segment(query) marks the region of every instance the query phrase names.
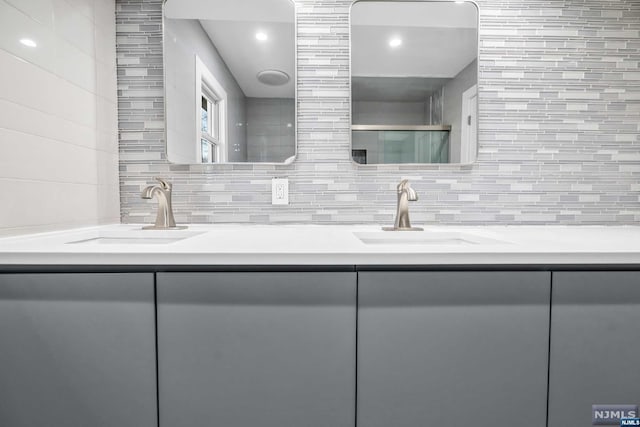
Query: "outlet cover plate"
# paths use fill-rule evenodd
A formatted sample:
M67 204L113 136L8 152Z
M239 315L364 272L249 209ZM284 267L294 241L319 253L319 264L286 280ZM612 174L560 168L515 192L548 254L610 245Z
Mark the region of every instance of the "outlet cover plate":
M272 178L272 205L289 205L289 187L288 178Z

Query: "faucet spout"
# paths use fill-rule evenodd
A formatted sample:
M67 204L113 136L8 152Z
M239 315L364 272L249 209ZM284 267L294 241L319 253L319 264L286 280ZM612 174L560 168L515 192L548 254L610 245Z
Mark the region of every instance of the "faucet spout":
M156 196L158 203L158 210L156 220L154 226L142 227L145 229L168 229L177 228L173 214L171 197L172 193L172 184L161 178L154 178L160 183L158 184L148 186L142 190L141 195L142 199L151 199Z
M418 201L418 196L414 189L411 188L408 180L404 179L397 185L397 208L395 222L393 227L383 227L384 230L391 231L419 231L423 228L416 227L412 227L409 218L409 201Z
M161 189L156 185L152 185L143 189L141 196L142 199L152 199L154 195L154 191L158 191Z

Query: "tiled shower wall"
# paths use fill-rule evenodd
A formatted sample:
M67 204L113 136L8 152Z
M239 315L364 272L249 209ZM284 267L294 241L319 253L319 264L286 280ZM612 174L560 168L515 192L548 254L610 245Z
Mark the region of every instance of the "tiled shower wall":
M335 223L392 222L395 211L395 184L402 178L409 178L421 199L411 205L413 223L478 224L633 224L640 218L640 0L477 0L480 10L479 105L479 161L469 166L355 166L350 160L349 37L348 19L351 0L296 0L298 72L298 157L292 165L174 165L167 162L164 153L164 132L161 15L161 0L116 0L119 105L121 206L123 222L153 222L155 205L139 198L140 189L160 175L174 182L174 208L178 222ZM290 178L290 206L271 206L271 178L276 176Z

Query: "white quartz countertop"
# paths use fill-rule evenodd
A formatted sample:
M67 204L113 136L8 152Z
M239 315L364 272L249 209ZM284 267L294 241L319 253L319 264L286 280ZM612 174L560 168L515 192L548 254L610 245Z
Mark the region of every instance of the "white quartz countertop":
M335 265L509 265L640 264L640 226L495 226L477 227L425 226L422 232L385 232L377 225L247 225L237 224L191 225L185 230L141 230L142 225L118 224L46 233L0 238L0 265L194 265Z

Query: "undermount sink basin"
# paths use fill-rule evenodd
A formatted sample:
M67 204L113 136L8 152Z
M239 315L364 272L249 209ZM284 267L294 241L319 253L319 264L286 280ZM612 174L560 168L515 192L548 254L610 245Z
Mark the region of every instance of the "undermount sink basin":
M129 230L102 234L66 243L69 244L96 245L105 245L118 244L122 245L135 244L144 244L161 245L174 243L204 233L200 231L170 230Z
M444 232L422 231L373 231L371 232L353 232L354 235L365 244L383 244L424 245L457 245L494 244L505 243L499 240L464 232Z

